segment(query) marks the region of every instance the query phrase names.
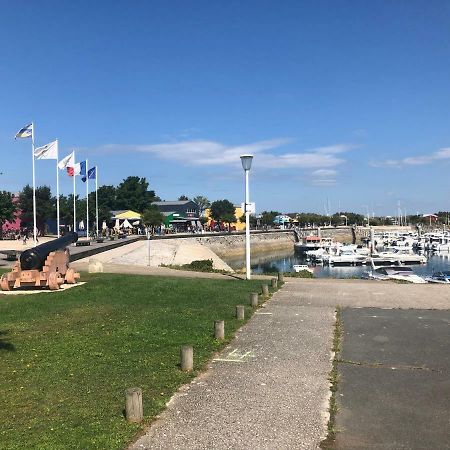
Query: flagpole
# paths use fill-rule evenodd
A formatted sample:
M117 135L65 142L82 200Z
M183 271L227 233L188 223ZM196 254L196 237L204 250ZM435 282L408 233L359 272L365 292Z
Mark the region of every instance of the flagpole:
M86 179L86 216L87 214L86 221L86 237L89 241L89 204L88 199L89 191L88 187L89 183L88 172L88 159L86 159L85 173Z
M32 173L33 191L33 236L34 244L36 247L37 241L37 234L36 213L36 192L35 169L35 161L34 152L35 148L34 131L34 122L32 122L32 169L33 175Z
M97 239L99 236L99 227L98 208L98 168L99 167L95 166L95 181L96 199L96 231Z
M74 172L73 179L73 222L73 232L76 232L77 229L76 224L76 199L75 178L75 174ZM73 162L74 168L75 166L75 152L74 150L73 155L74 155Z
M56 141L56 182L57 180L56 188L57 204L56 202L57 210L57 236L59 239L60 235L60 206L59 202L60 198L59 191L59 170L58 165L59 161L59 157L58 138Z

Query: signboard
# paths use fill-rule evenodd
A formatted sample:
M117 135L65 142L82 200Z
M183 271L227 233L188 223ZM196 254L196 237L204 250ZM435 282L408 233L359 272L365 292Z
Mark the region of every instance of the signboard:
M247 212L249 212L251 214L255 214L256 210L256 206L255 202L251 202L247 204ZM246 212L245 205L245 203L241 203L241 209L245 212Z

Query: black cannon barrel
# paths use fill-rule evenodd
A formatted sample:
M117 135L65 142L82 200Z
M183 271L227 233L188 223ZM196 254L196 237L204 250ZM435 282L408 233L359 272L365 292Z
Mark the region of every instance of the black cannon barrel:
M39 245L23 252L20 257L21 270L31 270L36 269L41 270L45 263L46 258L51 252L65 248L72 243L76 242L78 239L78 234L74 232L69 232L59 238Z

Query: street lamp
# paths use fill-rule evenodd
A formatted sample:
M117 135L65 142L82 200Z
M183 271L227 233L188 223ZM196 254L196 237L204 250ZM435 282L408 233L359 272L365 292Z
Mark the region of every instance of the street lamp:
M249 199L249 170L250 172L253 156L249 154L245 154L240 156L242 166L245 172L245 205L246 227L246 279L249 280L251 275L250 264L250 222Z

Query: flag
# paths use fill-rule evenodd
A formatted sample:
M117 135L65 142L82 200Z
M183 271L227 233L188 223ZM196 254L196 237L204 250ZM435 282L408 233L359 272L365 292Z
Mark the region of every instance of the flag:
M30 123L17 132L15 136L15 139L20 138L27 138L32 136L33 129L33 125L34 124Z
M76 163L78 164L73 164L73 166L69 166L67 167L67 171L68 175L72 177L75 176L80 175L81 170L80 165L80 163Z
M58 164L58 168L61 170L65 169L69 166L73 166L74 164L74 152L72 152L61 160Z
M58 141L56 140L52 142L41 147L36 148L34 151L34 157L37 159L57 159L58 157Z
M86 166L86 161L81 161L80 164L80 174L82 177L82 181L85 182L86 180L87 167Z
M90 169L88 171L88 179L96 179L96 167L94 167Z

